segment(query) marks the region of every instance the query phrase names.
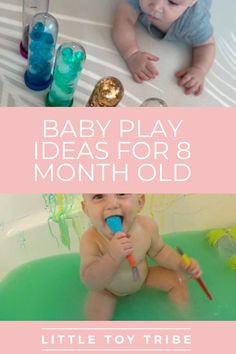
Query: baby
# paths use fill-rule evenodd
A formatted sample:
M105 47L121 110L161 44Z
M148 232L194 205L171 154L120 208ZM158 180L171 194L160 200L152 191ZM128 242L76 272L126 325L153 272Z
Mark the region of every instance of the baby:
M163 242L155 222L148 217L139 215L145 203L145 195L127 194L85 194L83 198L82 207L86 215L90 218L92 225L82 236L80 245L81 267L81 279L90 290L86 308L87 320L111 320L115 308L117 297L131 294L137 291L143 286L159 289L168 293L170 300L179 305L187 304L188 291L185 279L180 272L187 271L192 277L197 278L202 274L197 261L193 260L187 268L179 254ZM114 235L106 223L106 218L118 214L122 219L122 225L124 232L119 232ZM135 259L139 274L139 280L133 280L132 271L126 257L132 254ZM147 255L159 265L149 267L146 259Z
M139 83L155 78L159 73L153 62L159 61L159 57L149 53L141 51L138 45L135 30L135 24L138 18L151 34L163 39L173 41L181 41L189 44L192 48L192 57L191 64L188 68L178 71L176 74L179 86L183 87L185 94L189 94L200 95L203 89L205 77L213 63L215 55L215 46L213 36L213 31L209 17L209 9L211 0L129 0L121 4L118 8L113 29L113 40L123 58L126 62L129 69L135 81Z

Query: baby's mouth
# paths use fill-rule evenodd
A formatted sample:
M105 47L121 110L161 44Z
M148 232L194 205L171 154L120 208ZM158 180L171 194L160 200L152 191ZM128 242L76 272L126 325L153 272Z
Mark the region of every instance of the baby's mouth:
M121 220L122 225L123 223L124 218L123 215L115 214L110 215L105 217L105 223L107 219L111 217L119 217Z
M122 225L123 225L124 217L123 216L119 216L121 220Z
M148 15L150 21L155 21L160 19L161 17L162 16L158 16Z

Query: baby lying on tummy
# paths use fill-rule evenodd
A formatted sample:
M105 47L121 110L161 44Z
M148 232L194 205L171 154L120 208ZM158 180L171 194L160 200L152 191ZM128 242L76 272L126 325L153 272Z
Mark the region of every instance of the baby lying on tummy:
M175 73L179 84L184 90L185 94L189 94L200 95L203 89L205 77L213 63L215 55L215 46L213 36L213 29L210 20L209 11L211 0L127 0L118 7L113 28L113 39L115 44L126 63L135 81L139 83L155 78L159 73L154 63L160 58L150 53L144 52L140 49L137 40L135 29L135 25L138 20L143 24L152 35L165 40L174 41L179 41L187 43L192 47L192 58L190 66Z

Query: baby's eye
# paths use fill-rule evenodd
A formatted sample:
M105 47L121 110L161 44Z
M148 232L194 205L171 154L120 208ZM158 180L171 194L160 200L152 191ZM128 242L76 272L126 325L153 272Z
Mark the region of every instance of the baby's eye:
M178 6L179 4L171 0L169 0L169 2L171 5Z
M116 195L119 197L123 197L123 198L131 195L132 194L121 193Z
M92 199L98 200L103 198L104 195L102 194L95 194Z

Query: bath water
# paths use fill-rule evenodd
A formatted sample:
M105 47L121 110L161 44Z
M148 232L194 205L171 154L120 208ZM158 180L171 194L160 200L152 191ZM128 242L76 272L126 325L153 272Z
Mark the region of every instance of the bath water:
M179 246L190 256L197 259L201 264L203 271L202 279L206 284L215 299L210 302L195 280L189 280L190 298L189 308L186 312L176 310L169 301L166 295L154 289L143 289L132 295L120 298L114 315L114 320L236 320L235 296L236 292L236 272L229 269L219 256L216 249L209 246L205 238L207 232L190 232L186 233L178 233L165 236L165 241L173 247ZM0 284L0 320L85 320L83 311L87 293L87 289L80 281L79 275L80 259L78 254L70 253L68 254L36 260L21 266L7 275Z

